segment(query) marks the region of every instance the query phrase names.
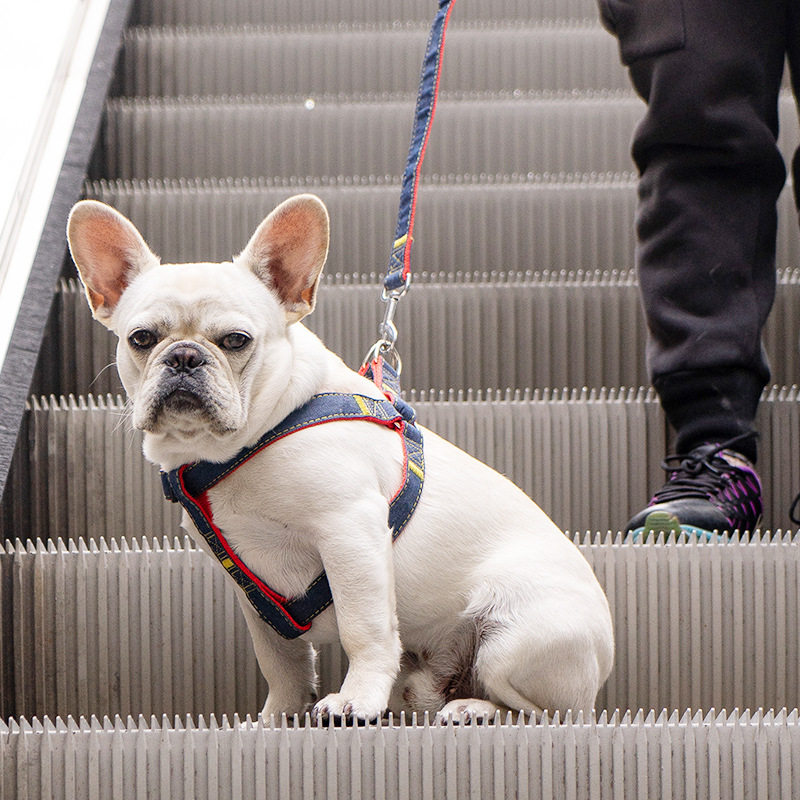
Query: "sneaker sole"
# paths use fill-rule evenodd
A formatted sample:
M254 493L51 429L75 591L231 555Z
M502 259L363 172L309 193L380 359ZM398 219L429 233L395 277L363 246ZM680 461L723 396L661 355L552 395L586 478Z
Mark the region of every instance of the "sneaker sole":
M683 535L689 538L704 539L708 541L720 540L722 537L715 531L711 531L695 526L687 524L682 524L676 516L664 511L654 511L647 516L643 526L629 532L632 539L636 541L640 536L645 539L652 535L655 540L659 533L664 533L666 537L673 533L677 537Z

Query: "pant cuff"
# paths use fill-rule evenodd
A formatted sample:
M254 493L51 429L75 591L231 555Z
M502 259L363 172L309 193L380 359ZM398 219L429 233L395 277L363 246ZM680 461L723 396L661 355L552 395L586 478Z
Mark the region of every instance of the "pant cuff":
M683 454L704 443L713 442L720 443L754 430L754 421L759 399L765 384L761 378L746 370L709 371L709 370L673 373L656 379L654 384L667 418L677 433L676 453ZM757 459L756 439L749 440L738 445L736 449L754 463Z

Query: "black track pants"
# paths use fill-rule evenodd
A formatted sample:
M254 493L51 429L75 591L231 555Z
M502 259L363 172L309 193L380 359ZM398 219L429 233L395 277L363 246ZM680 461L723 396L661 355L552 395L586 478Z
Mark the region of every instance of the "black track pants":
M785 181L786 170L776 145L778 129L777 99L787 53L794 77L800 81L800 0L599 0L604 23L616 34L634 86L649 106L633 140L633 156L640 173L636 261L649 331L648 365L667 417L678 432L677 449L682 453L705 441L722 441L752 429L758 398L770 375L760 334L775 297L776 201ZM798 161L795 157L795 187L800 186Z

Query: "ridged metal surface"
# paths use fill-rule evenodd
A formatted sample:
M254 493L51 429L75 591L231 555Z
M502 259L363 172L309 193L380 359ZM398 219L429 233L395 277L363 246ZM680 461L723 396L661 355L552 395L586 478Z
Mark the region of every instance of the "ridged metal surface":
M142 0L137 7L137 19L147 25L274 24L316 25L322 23L334 24L360 22L430 21L435 13L435 6L432 0L367 0L305 0L298 2L290 0L213 0ZM453 11L455 21L507 19L598 19L597 0L540 0L533 5L529 0L494 0L490 3L478 3L461 0Z
M341 25L295 28L240 28L170 29L137 28L127 33L123 58L124 95L128 96L273 95L402 92L416 86L429 29L429 21L413 24ZM441 77L441 90L480 91L520 90L629 89L629 81L620 66L616 41L594 21L541 23L513 22L452 23L447 34L447 53Z
M398 348L404 358L403 381L406 389L464 389L526 387L638 386L645 383L645 328L638 302L638 290L631 274L510 274L418 277L413 289L400 305L397 318L402 333ZM375 338L383 312L377 276L370 280L347 280L342 276L323 285L316 311L306 320L309 327L354 370L358 368ZM73 376L72 392L121 392L121 387L114 366L117 338L92 320L83 293L74 281L63 284L57 300L62 325L61 358L64 374Z
M645 385L648 380L645 363L646 330L639 303L638 289L632 273L579 273L418 275L414 287L400 305L397 318L401 333L398 348L404 359L403 386L410 389L559 388ZM122 392L115 366L116 337L91 319L83 294L75 281L63 282L56 305L60 336L58 348L63 390L72 394ZM351 367L357 369L376 336L384 308L379 298L378 277L332 275L324 282L315 312L307 318L307 325ZM777 385L800 384L800 353L795 336L785 332L800 330L800 271L781 271L775 305L763 336Z
M17 609L2 646L11 656L2 679L4 716L85 715L258 714L266 693L232 586L219 566L188 542L164 539L160 541L105 543L6 544L0 560L3 607ZM597 709L743 709L797 707L800 700L800 539L790 535L744 541L635 544L618 536L575 536L575 541L595 571L608 596L615 627L617 656L613 672L598 696ZM325 647L320 656L321 691L337 690L347 664L340 648Z
M413 273L525 272L633 269L635 185L629 173L601 175L471 175L425 179L419 192L412 263ZM325 274L379 274L386 268L401 189L397 180L372 178L361 180L303 181L135 181L95 182L86 185L86 196L109 203L132 220L164 262L228 260L241 250L265 215L287 197L302 192L314 192L327 204L331 219L331 245ZM800 261L800 238L794 230L787 242Z
M245 709L259 711L267 689L258 669L247 629L233 592L222 571L201 551L166 541L78 544L7 544L2 567L12 575L13 593L3 596L3 606L15 609L14 621L13 646L14 715L71 714L206 713L231 713Z
M548 512L563 530L618 531L651 487L648 481L661 478L658 464L666 451L664 424L655 396L643 390L605 390L590 393L555 392L477 395L411 396L422 423L510 477ZM159 536L176 532L180 517L176 507L164 500L157 470L141 456L141 435L130 430L119 398L32 399L21 454L14 467L12 482L16 496L26 500L19 504L12 529L4 531L6 538L35 539Z
M718 798L791 798L800 795L800 727L797 712L630 714L524 723L433 726L426 720L392 722L388 725L337 729L222 719L91 719L22 720L0 728L0 798L77 797L95 800L153 797L182 799L235 800L245 796L290 800L322 797L346 800L369 798L526 798L548 800L553 798L714 800Z
M116 179L189 178L398 175L405 164L413 97L318 96L310 109L305 95L270 103L261 98L190 100L116 100L109 103L106 142L109 176ZM624 172L631 169L630 143L635 126L643 116L644 104L630 92L607 92L443 94L437 109L436 132L426 153L425 174L496 174ZM800 139L794 101L785 93L780 100L781 147L785 157L790 160Z
M269 103L262 99L158 100L113 100L108 107L107 147L109 177L127 179L193 177L253 177L398 175L405 164L414 97L408 94L398 98L317 96L314 108L307 108L305 95ZM544 96L522 92L518 95L443 95L437 107L436 132L426 152L426 174L510 173L619 171L630 170L629 141L645 106L629 93L608 92Z
M422 423L510 478L540 505L562 529L573 531L618 531L664 479L659 464L669 450L663 415L652 390L602 390L468 393L409 393ZM119 399L33 399L19 456L12 471L11 489L20 500L7 538L89 538L162 535L176 530L178 518L175 508L163 500L157 471L141 456L139 436L128 429ZM764 393L757 420L763 456L758 467L764 483L764 530L788 527L788 510L800 484L800 405L797 388L772 388Z
M418 198L412 268L414 273L533 272L618 271L632 270L635 238L636 180L630 173L571 175L467 175L424 178ZM320 196L329 208L332 234L326 273L365 274L382 271L388 259L388 240L393 232L400 191L398 178L341 179L120 181L95 181L85 185L85 196L111 204L135 223L164 262L225 261L240 250L264 217L273 207L295 193L312 192ZM800 236L791 185L780 196L776 259L779 269L796 268L800 261Z
M102 537L117 539L125 535L151 537L177 533L180 521L179 508L165 501L158 470L143 458L141 433L131 429L122 398L70 396L66 398L31 398L25 425L19 479L15 473L12 481L23 480L16 496L26 498L18 510L16 530L3 531L8 539L77 539L81 537L98 540Z
M411 393L409 398L426 425L511 478L549 513L562 529L570 531L619 531L666 480L659 463L671 449L660 406L652 390L603 389L589 391L537 392L529 399L514 400L515 393L457 394L448 399L446 394ZM758 467L763 484L764 530L790 529L789 509L800 485L800 398L797 387L770 387L763 392L756 420L761 455Z

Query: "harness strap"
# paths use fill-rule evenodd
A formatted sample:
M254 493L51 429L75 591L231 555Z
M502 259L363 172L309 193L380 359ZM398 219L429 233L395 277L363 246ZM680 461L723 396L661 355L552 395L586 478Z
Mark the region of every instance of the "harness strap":
M402 182L399 211L394 241L391 252L388 273L384 281L385 289L390 292L399 290L406 286L410 272L410 256L418 187L423 159L435 113L439 87L446 30L453 4L457 0L439 0L439 8L431 29L423 62L409 152Z
M330 422L344 420L364 420L395 429L401 435L404 453L404 472L401 487L390 501L388 522L394 541L406 526L420 498L424 479L424 458L421 434L415 423L414 410L401 400L396 406L388 400L378 400L362 395L326 393L316 395L307 403L293 412L252 446L244 449L226 463L195 462L161 474L163 488L166 498L182 505L218 560L245 593L258 615L280 635L288 639L296 638L310 629L313 619L333 602L327 576L322 572L302 595L287 599L262 582L234 552L223 532L215 523L207 492L256 454L275 442L296 431Z

